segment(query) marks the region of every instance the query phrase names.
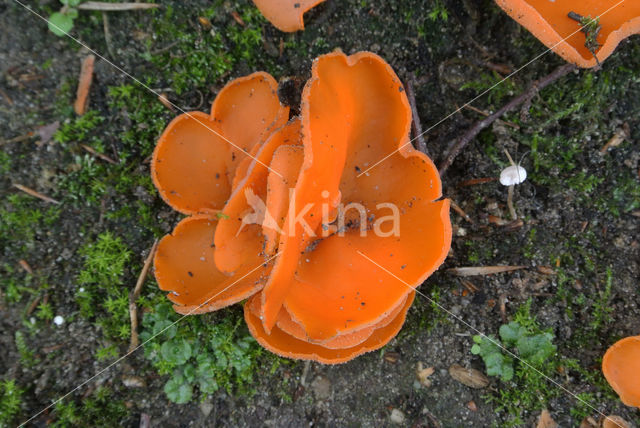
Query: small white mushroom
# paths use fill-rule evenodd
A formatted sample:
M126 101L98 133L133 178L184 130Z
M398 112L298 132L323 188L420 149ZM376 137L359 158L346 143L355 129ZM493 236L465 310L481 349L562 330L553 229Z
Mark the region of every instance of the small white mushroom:
M527 176L527 172L522 166L518 165L512 165L504 169L503 169L500 175L500 183L505 186L510 186L520 184L526 180Z
M517 220L517 214L514 207L513 202L514 186L525 181L527 177L527 171L520 165L516 165L507 150L505 148L505 152L511 165L501 171L500 178L500 183L503 185L508 187L508 199L507 201L509 210L513 220Z
M53 320L54 324L59 326L63 324L65 320L64 319L62 316L58 315L59 316L55 316Z

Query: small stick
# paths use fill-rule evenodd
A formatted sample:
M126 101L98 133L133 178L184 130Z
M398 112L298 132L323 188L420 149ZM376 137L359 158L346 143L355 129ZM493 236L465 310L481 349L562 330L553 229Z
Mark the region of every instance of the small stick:
M487 117L491 114L490 113L475 107L471 105L465 105L464 107L468 109L484 116ZM501 120L497 120L497 122L498 122L516 129L520 129L518 125L514 123Z
M471 179L460 182L457 186L458 187L464 187L487 183L495 181L499 180L498 179L497 177L490 177L486 178L481 178Z
M114 164L119 164L115 160L104 154L97 152L96 150L89 146L84 144L80 144L81 147L88 152L96 157L97 157L109 163Z
M115 57L114 52L112 46L112 40L109 23L108 19L108 15L107 13L103 11L102 14L103 24L103 28L105 39L106 46L109 53L112 57Z
M499 295L499 305L501 316L504 325L505 324L507 323L506 308L507 297L504 293Z
M231 14L234 20L242 27L246 27L246 25L239 13L236 11L232 11Z
M6 140L0 140L0 145L8 144L25 141L35 136L35 132L32 131L22 135Z
M2 95L2 96L9 105L14 105L14 102L4 90L0 89L0 95Z
M78 9L84 10L107 11L125 11L129 10L150 9L157 8L161 6L159 4L151 3L138 3L136 2L114 3L91 1L79 3Z
M38 198L46 202L56 204L60 204L61 202L47 196L28 187L24 186L20 184L14 183L13 186L14 187L30 195L31 196Z
M156 239L145 261L135 287L129 298L129 307L131 326L131 337L129 349L129 353L132 351L138 346L139 342L137 330L138 325L136 301L140 294L155 254L158 243L158 239Z
M466 276L488 275L519 270L527 268L527 266L520 265L518 266L504 266L499 265L497 266L465 267L451 268L446 271L456 276L468 277Z
M576 66L572 64L566 64L559 67L547 76L540 79L532 84L529 89L513 99L493 114L478 122L463 135L451 148L439 168L440 175L444 175L462 149L480 133L484 129L508 112L514 109L529 98L531 93L536 93L548 86L560 78L575 70Z
M478 287L476 286L470 281L463 279L462 278L461 282L471 293L475 293L475 292L479 291Z
M474 225L474 221L467 215L465 211L460 208L451 198L450 200L451 208L455 211L468 222Z
M84 115L87 109L90 89L92 83L95 59L95 55L88 55L83 61L82 63L79 80L77 91L76 100L74 104L74 110L79 116Z
M33 270L27 261L23 259L21 259L20 261L19 259L19 264L23 270L25 270L28 274L33 275Z
M30 316L37 307L40 302L41 298L40 296L37 296L31 303L27 309L25 314L27 315L25 316Z
M412 128L416 142L416 148L423 153L428 154L426 143L424 139L423 134L421 123L418 112L416 104L415 95L413 84L413 78L407 79L406 87L407 97L408 97L412 113L413 120L412 123Z
M306 387L306 378L308 374L310 367L311 360L307 360L305 363L301 377L300 382L301 386Z

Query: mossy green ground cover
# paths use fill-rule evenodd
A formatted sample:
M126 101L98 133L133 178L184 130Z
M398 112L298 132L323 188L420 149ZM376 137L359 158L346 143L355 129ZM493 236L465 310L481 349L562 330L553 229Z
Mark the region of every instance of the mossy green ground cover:
M599 372L600 355L618 338L639 332L638 244L640 105L640 45L637 38L625 42L600 71L580 71L565 77L534 98L527 118L516 111L482 134L463 152L444 179L445 195L454 199L477 222L471 225L452 213L457 235L445 267L508 264L533 266L522 272L470 279L479 291L468 295L459 280L441 271L426 282L399 337L381 351L339 367L312 366L301 380L304 364L278 358L261 349L248 335L239 307L179 321L150 275L139 298L141 339L149 344L37 418L58 426L137 424L143 412L158 424L222 423L248 425L271 419L278 425L310 423L384 425L392 408L400 409L411 423L426 424L431 414L445 426L530 426L545 407L562 426L577 426L584 417L613 412L638 423L638 413L621 405ZM263 69L277 77L307 78L312 58L339 47L348 53L367 49L382 55L403 79L415 78L418 108L425 129L501 79L505 69L516 69L545 49L491 2L330 0L307 15L307 31L283 35L267 23L250 1L163 2L159 10L109 14L110 43L106 41L101 13L81 11L71 33L144 83L143 87L103 61L97 61L89 113L77 118L72 109L80 60L87 52L73 41L51 35L45 24L16 4L1 5L0 23L9 30L2 38L2 89L12 102L0 102L0 136L6 140L58 120L60 126L49 142L38 145L38 137L0 146L0 307L3 312L0 359L0 425L11 425L28 418L126 353L130 336L128 298L153 240L169 232L180 217L160 200L149 178L149 158L158 136L174 115L147 88L160 92L185 110L207 109L217 92L229 79ZM526 338L546 334L550 356L531 367L512 360L513 376L491 378L491 387L477 392L453 381L445 372L453 362L487 371L484 359L471 353L474 333L446 312L452 312L489 336L501 337L501 326L517 322ZM506 217L506 191L495 183L458 187L464 180L497 176L506 163L505 148L526 167L531 179L517 189L516 204L524 225L508 232L488 221L489 215ZM563 62L550 53L474 103L479 109L492 111ZM452 140L482 116L466 109L427 134L428 150L439 160ZM437 368L432 388L415 385L416 363ZM50 205L16 191L13 182L32 187L62 202ZM601 155L600 148L622 127L632 130L624 142ZM315 390L313 379L329 379L334 391L328 399ZM47 16L60 6L51 1L34 7ZM84 150L82 144L117 161L112 165ZM583 401L574 399L543 376L578 394ZM124 378L141 378L142 387L126 387ZM26 260L34 271L27 274L18 261ZM551 266L553 274L539 272L535 266ZM57 314L65 318L62 327L52 323ZM500 314L500 300L506 301L505 320ZM519 356L516 342L506 347ZM467 408L472 399L479 410Z

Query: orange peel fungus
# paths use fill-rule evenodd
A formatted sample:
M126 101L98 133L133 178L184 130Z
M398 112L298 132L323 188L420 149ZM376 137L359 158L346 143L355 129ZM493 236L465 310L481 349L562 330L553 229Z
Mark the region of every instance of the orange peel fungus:
M172 234L161 239L155 258L156 279L178 312L185 314L208 312L245 300L244 311L249 331L263 347L282 356L331 364L344 362L386 345L400 331L419 285L443 263L451 244L449 201L441 198L441 180L431 159L408 144L412 113L401 83L389 65L377 55L364 51L350 56L337 51L314 60L311 77L304 88L300 116L288 120L288 109L279 105L274 79L262 72L234 80L223 89L214 102L211 113L187 113L173 120L160 138L152 160L152 177L165 202L188 216L178 224ZM395 153L370 171L366 169L390 153Z
M610 385L620 397L621 401L627 406L640 407L640 336L631 336L620 340L611 346L604 355L602 365L602 369L606 379Z
M633 0L554 0L495 0L498 5L514 19L528 30L538 39L568 62L584 68L591 68L611 55L620 42L631 35L640 33L640 2ZM587 27L587 34L579 29L588 22L587 18L595 19L601 17L591 30ZM588 48L587 37L594 37L592 49ZM574 18L584 17L582 23ZM569 17L570 12L575 14L573 19Z
M284 32L292 32L304 30L304 24L303 15L312 8L326 0L253 0L254 3L266 19L270 21L275 27Z

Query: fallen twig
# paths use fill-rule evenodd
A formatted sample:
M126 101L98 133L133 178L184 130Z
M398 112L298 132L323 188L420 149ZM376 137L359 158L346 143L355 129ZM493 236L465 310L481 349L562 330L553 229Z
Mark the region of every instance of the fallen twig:
M81 147L88 152L93 155L109 163L113 164L117 164L118 162L106 155L98 152L96 150L89 146L84 144L80 144Z
M9 96L6 92L1 89L0 90L0 94L10 106L14 105L14 101Z
M23 192L29 194L29 195L40 199L46 202L56 204L60 204L60 202L43 194L32 189L28 187L24 186L20 184L14 183L13 186L14 187Z
M566 64L559 67L547 76L540 79L535 82L524 92L513 99L493 114L478 122L463 135L451 148L440 165L439 171L442 176L446 172L462 149L482 131L506 113L514 109L529 98L532 93L535 94L560 78L575 70L576 66L572 64Z
M495 181L499 180L498 179L497 177L488 177L486 178L481 178L471 179L460 182L457 186L458 187L465 187L474 185L483 184Z
M37 307L40 302L41 298L40 296L36 296L36 297L31 303L27 309L25 313L26 316L30 316Z
M472 293L479 291L478 287L476 286L471 282L467 280L463 279L461 281L464 287Z
M513 271L527 268L527 266L484 266L480 267L465 267L451 268L446 271L452 274L458 276L467 277L465 276L487 275Z
M85 114L88 104L90 87L92 83L95 59L94 55L90 54L83 60L81 68L77 92L74 108L76 114L81 115Z
M426 143L423 136L423 132L417 108L415 97L414 87L412 77L406 81L406 90L412 113L412 128L416 144L416 148L423 153L428 154Z
M151 9L160 7L160 4L150 3L139 3L135 2L115 3L101 2L93 1L89 1L78 4L78 9L84 10L105 11L125 11L130 10Z
M136 301L140 294L155 254L159 240L156 239L153 244L151 249L145 261L139 276L135 287L129 297L129 307L131 326L131 337L130 341L129 352L133 351L138 346L139 342L137 330L138 326L137 309Z
M23 259L21 259L20 261L19 259L19 264L23 270L25 270L28 274L33 275L33 270L27 261Z
M35 132L32 131L25 134L6 140L0 140L0 145L10 144L12 143L21 142L29 139L35 136Z
M474 225L474 221L468 216L464 210L457 205L457 203L451 199L450 200L451 208L455 211L468 222Z
M311 361L309 360L308 359L305 363L302 374L301 373L300 383L302 387L306 387L306 380L310 367Z
M112 57L115 57L113 48L112 47L112 40L108 18L108 14L107 13L103 11L102 15L103 23L103 28L105 39L106 46L109 53Z
M479 114L486 117L490 116L490 113L467 104L465 107L466 108ZM514 123L501 120L496 120L496 122L506 124L504 125L509 126L515 129L519 129L520 127L516 124Z

